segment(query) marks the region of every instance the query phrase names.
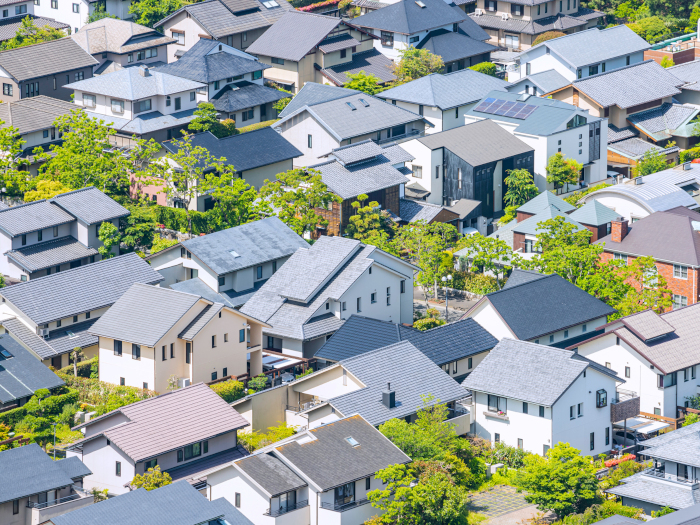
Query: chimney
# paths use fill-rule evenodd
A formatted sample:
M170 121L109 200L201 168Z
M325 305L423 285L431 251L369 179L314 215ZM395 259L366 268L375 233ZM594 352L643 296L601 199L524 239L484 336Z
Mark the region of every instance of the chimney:
M140 67L139 68L139 73L144 77L148 77L151 75L150 72L149 68L146 66L142 66Z
M395 408L396 405L395 400L395 391L391 391L391 385L389 382L386 390L382 392L382 403L388 408Z
M626 236L628 232L628 223L625 219L620 220L612 221L611 226L611 238L612 242L621 242Z

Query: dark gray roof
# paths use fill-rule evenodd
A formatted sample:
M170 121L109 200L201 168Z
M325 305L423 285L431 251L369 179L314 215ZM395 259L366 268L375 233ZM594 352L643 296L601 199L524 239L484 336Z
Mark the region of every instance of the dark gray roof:
M99 63L91 55L86 52L74 41L69 37L59 39L0 52L0 66L18 81L22 81L65 72L77 69L91 67Z
M55 29L70 29L70 25L51 18L40 17L32 14L25 14L4 19L0 23L0 41L8 40L12 38L16 35L18 30L22 25L22 20L27 17L31 18L33 23L38 27L44 27L48 26ZM8 5L12 3L20 3L16 0L9 2L3 2L3 5Z
M342 85L349 81L348 74L356 74L362 71L369 75L370 73L380 79L381 83L385 83L395 80L396 78L392 71L393 61L373 47L371 50L355 53L350 61L325 68L321 70L322 74L338 85Z
M605 16L604 13L585 8L581 8L576 13L572 13L568 15L560 13L555 15L530 21L519 19L510 18L504 19L500 16L483 14L479 15L470 15L475 22L482 27L516 32L533 35L537 35L547 31L563 31L586 25L590 19L598 18Z
M307 486L306 482L296 474L280 460L272 455L265 453L260 453L245 458L236 462L235 465L268 493L269 497L275 497L281 494Z
M619 515L616 515L609 517L594 523L594 525L638 525L646 522L642 520L637 520L623 516Z
M220 498L210 501L210 506L218 513L223 513L224 518L229 525L254 525L254 523L250 520L224 497L220 497Z
M577 359L577 354L571 351L508 338L504 338L493 348L461 385L466 389L506 397L551 407L584 371L591 364L586 360ZM616 378L612 371L606 375ZM594 368L601 372L600 368Z
M54 203L72 215L78 218L80 221L89 225L96 224L114 219L128 216L131 212L95 187L90 186L81 189L61 194L52 198L50 202Z
M98 344L98 338L88 333L89 330L98 318L96 318L69 325L63 328L51 330L50 335L42 340L46 343L59 355L70 352L76 347L85 348Z
M239 445L233 448L224 450L216 453L208 454L196 460L178 464L172 468L168 468L163 471L168 473L173 481L184 479L188 481L191 485L196 485L205 480L207 474L210 470L223 465L227 465L248 455L246 450Z
M341 34L341 35L329 37L320 42L318 48L325 54L344 49L348 49L360 45L360 42L349 34Z
M532 281L544 278L547 276L536 271L528 270L523 270L518 268L514 268L506 283L503 287L503 289L509 288L518 285Z
M529 340L544 336L561 330L615 313L614 309L556 274L552 274L546 277L506 288L486 295L484 300L489 301L517 338L521 340ZM538 298L538 309L531 308L533 296Z
M368 138L367 140L356 143L334 148L329 155L336 157L344 165L353 163L364 160L374 159L383 153L383 148L374 141Z
M569 215L571 219L585 225L598 226L620 219L621 215L597 201L594 200L589 202Z
M423 407L423 396L427 393L425 385L430 385L428 392L434 396L432 404L449 402L461 399L466 396L466 392L425 354L407 340L345 359L339 364L364 384L365 388L330 399L329 403L344 415L358 413L372 425L379 425L390 419L401 418L415 413ZM391 409L383 405L381 392L387 388L387 383L391 383L392 390L396 391L396 407Z
M200 39L189 50L176 61L157 68L158 72L185 78L204 83L210 83L256 71L260 71L272 67L257 61L254 57L227 45L226 50L233 50L233 52L221 51L210 53L216 46L225 46L216 40Z
M345 322L331 313L330 313L312 318L306 323L303 326L304 339L308 340L331 334L338 330Z
M305 106L311 106L325 102L342 98L354 94L361 93L358 91L330 85L307 82L292 99L282 112L278 115L281 119Z
M0 295L38 325L112 305L135 282L155 284L163 280L162 276L152 269L150 265L135 253L131 253L39 278L0 289Z
M54 462L37 444L33 443L19 448L14 448L0 452L0 471L4 472L0 479L0 503L6 502L55 489L72 485L74 480L59 466L59 462ZM73 470L72 466L68 470Z
M51 267L97 255L98 251L94 248L85 246L72 236L68 236L48 241L9 251L4 254L19 267L30 273Z
M50 128L54 126L54 121L60 116L65 115L78 108L73 103L56 99L41 95L41 96L22 99L14 101L8 101L0 105L0 119L4 122L3 127L13 126L18 129L20 134L26 134L31 132Z
M450 25L464 21L467 16L463 11L455 9L442 0L423 0L424 8L412 0L402 0L383 8L373 11L352 20L354 26L371 28L405 34L413 34Z
M509 85L508 90L511 91L521 89L522 84L532 84L540 90L540 94L546 94L560 89L571 84L571 82L554 69L535 73L514 82Z
M410 462L410 458L401 451L368 422L358 415L352 416L306 431L314 440L300 444L296 441L274 448L280 454L296 468L302 472L324 491L358 479L369 477L376 472L394 464L404 464ZM360 444L354 447L347 440L350 436Z
M0 403L8 403L20 399L32 396L35 391L42 388L50 389L63 385L63 381L40 361L8 334L1 334L0 339L0 352L7 351L13 357L5 358L0 353Z
M476 40L484 42L490 40L490 35L474 21L472 17L467 16L464 21L459 23L459 32ZM459 7L460 3L456 3L453 7L459 14L463 13L462 9ZM469 0L469 2L473 1L476 4L476 0Z
M67 476L74 480L78 480L84 477L93 474L82 461L76 456L72 456L55 462Z
M700 91L700 63L694 60L668 68L668 71L681 80L687 83L683 86L683 90Z
M695 431L686 433L672 440L668 440L661 444L649 446L645 443L645 447L641 454L656 459L689 465L689 466L700 467L700 425L695 424Z
M425 331L420 331L413 328L352 314L345 323L314 356L332 361L339 361L403 341L409 341L438 366L489 350L499 342L473 319L465 319Z
M289 98L289 94L273 88L247 81L239 81L226 86L214 95L210 101L214 106L217 111L224 113L231 113L239 110L248 108L277 101L284 98Z
M632 126L628 126L623 128L618 128L610 123L608 126L608 144L618 141L638 136L639 132Z
M427 35L416 47L420 49L426 49L432 53L441 57L444 63L452 62L483 54L489 53L498 49L495 45L472 38L465 34L444 29L438 29L429 32Z
M146 523L153 525L170 525L174 523L181 525L198 525L211 522L226 515L226 510L221 506L202 497L201 493L185 481L179 481L148 492L142 488L127 492L121 496L107 499L100 504L91 505L50 519L54 525L84 525L98 523L102 525L139 525Z
M377 97L387 100L397 100L427 106L436 107L445 110L477 101L493 90L505 90L508 83L500 79L468 69L464 69L448 74L431 74L379 93Z
M322 174L322 180L331 191L345 200L361 195L396 186L406 183L406 177L395 168L387 158L381 154L373 160L344 166L341 162L334 160L321 164L308 167L318 171ZM397 213L400 210L391 210Z
M700 503L687 508L678 510L673 513L654 519L658 520L655 525L700 525Z
M678 151L679 151L679 148L675 146L668 148L663 148L651 142L642 139L638 137L634 137L622 140L612 143L608 140L608 149L618 153L629 158L635 159L639 159L649 150L660 153L664 155Z
M211 305L208 305L197 314L178 336L179 338L192 341L196 335L219 313L224 306L222 303L215 303Z
M530 152L534 152L533 148L489 119L486 119L444 131L427 135L417 140L433 151L444 147L474 167Z
M0 230L13 237L35 231L44 229L74 221L74 217L49 201L45 200L40 200L24 204L11 207L0 210Z
M232 166L239 172L243 172L301 156L301 152L282 136L269 127L220 139L209 132L195 134L191 139L192 147L201 146L208 150L212 156L219 158L223 157L226 165ZM178 152L178 142L172 141L165 141L162 146L172 152ZM264 230L273 227L269 220L266 227L260 227ZM244 227L241 233L246 231ZM274 227L279 227L276 223Z
M429 223L439 215L443 211L448 209L440 205L425 202L425 201L406 198L401 198L399 202L399 210L398 214L401 220L409 223L419 221L421 220ZM457 219L459 215L455 214L454 218Z

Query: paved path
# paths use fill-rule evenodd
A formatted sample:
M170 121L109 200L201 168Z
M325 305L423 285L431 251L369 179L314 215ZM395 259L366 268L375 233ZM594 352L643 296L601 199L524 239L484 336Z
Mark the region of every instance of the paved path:
M514 487L502 485L493 488L487 491L477 493L472 495L469 507L472 511L482 514L491 518L495 518L532 506L532 505L526 502L522 493L518 493Z
M457 321L465 312L464 310L453 309L450 302L449 312L449 316L448 321L451 322ZM419 312L425 316L427 308L424 300L422 301L414 301L414 312ZM445 309L444 305L437 305L431 302L428 307L437 309L439 312L439 316L441 319L445 319Z
M448 302L450 310L455 309L460 310L463 312L469 310L472 306L476 304L476 301L466 299L455 295L452 291L448 295ZM421 288L419 287L414 287L414 304L421 303L425 308L425 297ZM444 303L445 297L443 289L439 289L438 299L440 303L433 303L430 298L431 306L436 307L444 313Z

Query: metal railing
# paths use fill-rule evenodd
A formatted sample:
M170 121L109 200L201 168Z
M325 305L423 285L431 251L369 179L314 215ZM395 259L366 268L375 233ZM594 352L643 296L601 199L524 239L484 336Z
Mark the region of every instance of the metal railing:
M286 410L295 412L295 414L325 403L325 401L321 400L313 400L296 406L292 405L286 405Z
M41 503L29 501L27 503L27 507L30 508L42 509L56 505L79 499L91 496L88 492L76 487L72 487L74 493L62 498L54 500Z
M323 502L320 503L320 507L324 509L333 511L338 512L343 512L362 505L369 503L369 499L362 499L343 504L339 504Z
M633 391L621 389L618 389L615 393L610 402L615 404L620 403L639 397L637 393Z
M682 479L677 477L673 478L670 475L666 477L665 469L657 468L653 467L642 471L643 475L652 477L673 483L677 483L683 485L694 485L698 482L692 480Z
M308 506L308 500L303 500L298 502L294 505L283 507L281 507L275 510L267 509L267 511L264 515L273 517L277 517L282 515Z
M410 130L405 133L400 135L393 136L389 138L379 140L374 142L380 145L393 142L399 142L411 139L420 137L425 136L425 131L415 130Z

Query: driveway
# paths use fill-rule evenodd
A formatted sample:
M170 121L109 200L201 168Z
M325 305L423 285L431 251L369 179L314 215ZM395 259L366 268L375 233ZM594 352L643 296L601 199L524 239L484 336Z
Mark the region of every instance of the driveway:
M468 510L484 515L489 518L484 525L519 525L538 514L537 506L526 502L523 493L518 493L513 486L501 485L488 490L472 495ZM549 522L554 521L554 515L546 512L545 517Z
M447 297L448 301L449 321L452 322L457 320L468 310L475 305L477 301L469 300L454 294L454 292L449 292ZM414 299L414 310L425 315L426 307L425 297L420 287L414 287L413 297ZM443 289L439 289L438 300L437 302L431 298L429 300L429 307L437 309L440 313L439 317L445 320L445 297Z

